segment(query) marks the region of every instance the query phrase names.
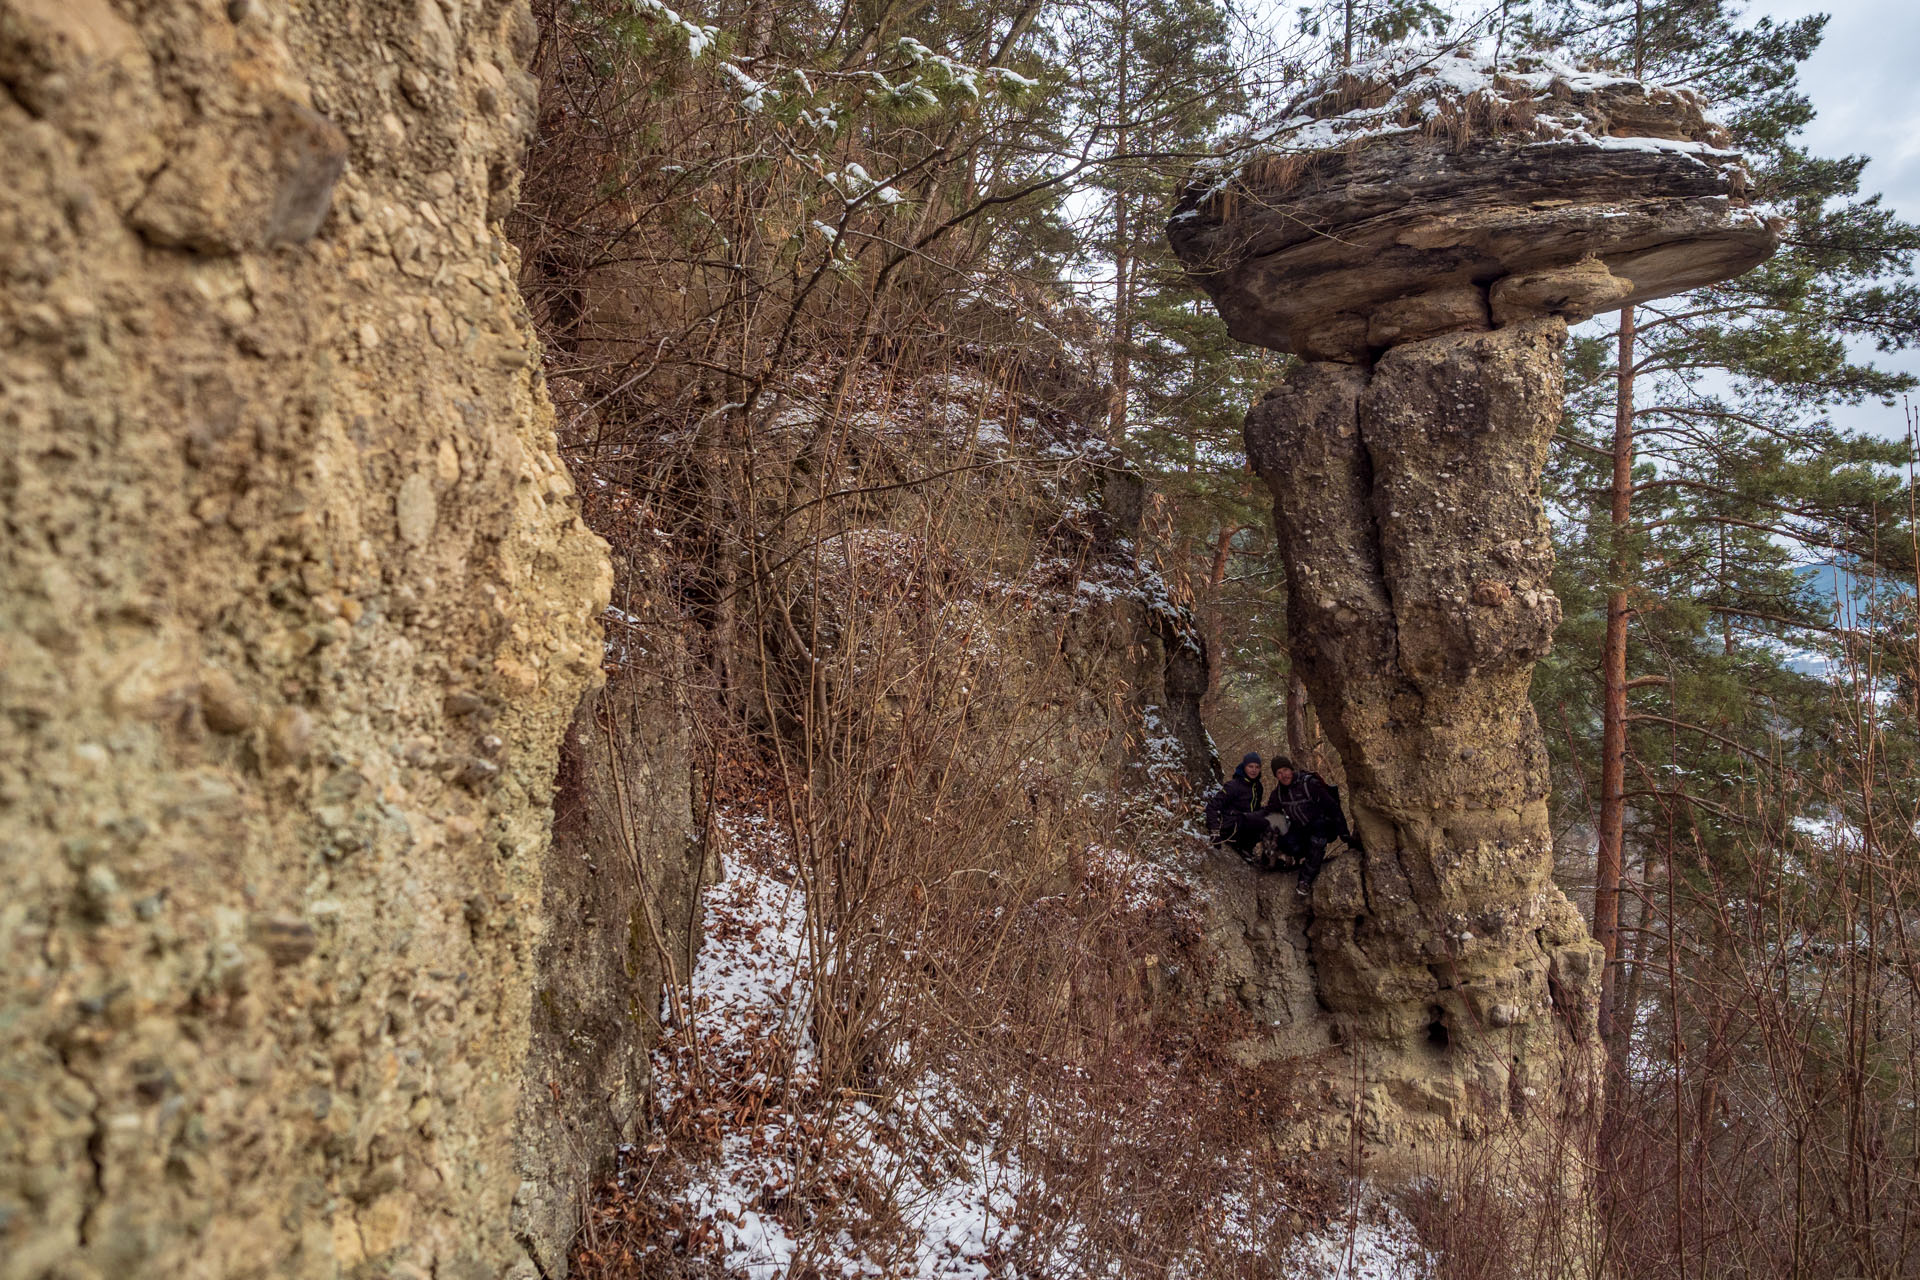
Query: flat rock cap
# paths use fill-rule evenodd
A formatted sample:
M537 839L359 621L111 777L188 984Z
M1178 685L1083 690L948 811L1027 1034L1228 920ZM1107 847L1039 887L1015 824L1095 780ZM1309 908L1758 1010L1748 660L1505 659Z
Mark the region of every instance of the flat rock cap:
M1778 228L1746 205L1747 171L1697 94L1534 58L1495 60L1473 50L1404 50L1324 77L1292 102L1280 123L1253 139L1248 160L1196 176L1168 221L1169 242L1242 341L1317 358L1345 359L1441 331L1549 313L1572 320L1737 276L1768 258L1778 245Z

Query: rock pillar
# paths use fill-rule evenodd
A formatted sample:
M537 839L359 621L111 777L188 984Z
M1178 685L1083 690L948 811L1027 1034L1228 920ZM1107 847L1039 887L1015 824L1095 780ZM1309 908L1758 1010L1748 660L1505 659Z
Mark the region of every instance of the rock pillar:
M1359 1096L1336 1101L1378 1151L1408 1155L1435 1142L1511 1126L1534 1130L1590 1103L1600 1060L1595 1021L1600 950L1552 879L1547 760L1528 697L1533 663L1548 650L1559 619L1539 477L1562 406L1562 360L1569 322L1738 274L1772 253L1778 229L1744 207L1746 172L1694 95L1554 64L1424 52L1343 69L1300 95L1252 163L1195 184L1169 222L1169 240L1239 338L1301 356L1304 362L1247 417L1247 454L1271 490L1287 583L1292 659L1340 756L1361 848L1336 853L1315 889L1310 935L1315 984L1337 1040L1357 1057Z
M1527 692L1533 661L1548 648L1560 612L1548 584L1552 555L1536 482L1561 407L1563 320L1543 317L1489 332L1457 333L1395 347L1374 365L1310 362L1254 409L1247 422L1248 455L1274 494L1276 527L1285 552L1292 656L1344 766L1361 851L1334 859L1316 887L1311 933L1320 999L1369 1059L1369 1137L1398 1146L1562 1098L1564 1072L1591 1073L1593 944L1551 878L1547 764Z

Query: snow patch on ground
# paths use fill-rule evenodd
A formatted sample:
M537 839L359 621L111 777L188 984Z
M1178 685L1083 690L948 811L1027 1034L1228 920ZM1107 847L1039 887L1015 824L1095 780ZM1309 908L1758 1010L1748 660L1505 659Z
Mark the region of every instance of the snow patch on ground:
M930 1280L981 1280L1014 1274L995 1265L995 1254L1019 1237L1010 1219L1026 1177L961 1090L931 1072L880 1108L858 1099L824 1114L809 1023L813 986L804 892L782 876L793 866L787 834L764 813L717 813L715 831L728 852L726 880L703 890L705 939L680 1012L669 998L661 1018L676 1030L654 1055L658 1126L705 1136L707 1153L687 1178L676 1251L707 1256L743 1280L775 1280L807 1267L822 1275ZM905 1221L907 1246L872 1251L842 1227L833 1190L884 1189Z
M644 1251L698 1260L730 1280L779 1280L806 1275L862 1280L1028 1280L1125 1274L1111 1258L1093 1259L1073 1228L1044 1243L1025 1238L1021 1221L1055 1192L1021 1160L990 1102L970 1082L901 1061L900 1078L869 1091L826 1096L812 1031L817 945L789 833L774 816L736 806L716 810L714 831L727 878L702 890L705 939L687 986L667 998L660 1013L668 1032L654 1055L656 1132L646 1173L665 1228ZM1195 1280L1218 1273L1201 1258L1282 1256L1283 1274L1303 1280L1431 1280L1432 1266L1405 1218L1361 1187L1354 1212L1287 1244L1292 1209L1281 1197L1232 1191L1212 1202L1191 1228L1213 1242L1167 1272L1168 1280ZM1096 844L1085 849L1085 888L1127 911L1181 911L1188 884L1186 870L1122 847ZM643 1177L630 1166L629 1189Z
M1429 1280L1436 1274L1437 1260L1418 1244L1412 1225L1397 1209L1371 1196L1363 1196L1359 1215L1350 1221L1336 1221L1296 1242L1289 1255L1290 1274L1298 1280Z

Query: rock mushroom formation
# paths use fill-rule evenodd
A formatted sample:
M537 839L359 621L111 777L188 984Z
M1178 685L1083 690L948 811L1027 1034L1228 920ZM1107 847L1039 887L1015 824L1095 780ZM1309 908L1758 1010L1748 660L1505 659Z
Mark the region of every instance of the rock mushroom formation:
M1525 60L1502 68L1472 54L1427 52L1358 65L1312 87L1259 143L1257 159L1188 192L1167 226L1174 250L1212 297L1235 338L1313 360L1356 362L1417 339L1551 315L1568 321L1737 276L1771 255L1777 233L1743 203L1747 176L1726 135L1691 93Z
M1562 350L1570 321L1737 275L1771 254L1778 232L1743 205L1746 173L1695 95L1543 62L1495 65L1479 55L1427 51L1350 68L1311 88L1259 144L1257 159L1193 186L1170 219L1170 242L1238 337L1305 360L1246 419L1248 457L1271 490L1287 575L1291 653L1338 754L1363 849L1336 856L1314 890L1311 938L1316 987L1340 1040L1359 1056L1359 1096L1342 1100L1378 1153L1407 1156L1436 1141L1540 1122L1589 1100L1598 1062L1594 999L1600 950L1551 878L1547 759L1527 694L1534 662L1549 649L1561 612L1549 584L1552 554L1537 482L1562 404Z

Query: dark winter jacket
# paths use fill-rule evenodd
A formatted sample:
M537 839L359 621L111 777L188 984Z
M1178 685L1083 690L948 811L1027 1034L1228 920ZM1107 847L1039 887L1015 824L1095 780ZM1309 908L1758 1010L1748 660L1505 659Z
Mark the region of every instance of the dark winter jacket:
M1231 809L1241 812L1251 812L1261 807L1264 793L1263 782L1257 778L1248 778L1246 774L1246 763L1237 765L1232 775L1223 786L1222 790L1228 795Z
M1265 820L1258 815L1263 799L1263 787L1260 779L1247 777L1244 763L1236 767L1233 774L1208 802L1206 809L1207 824L1215 833L1217 840L1243 844L1249 843L1267 830Z
M1330 839L1336 837L1349 838L1348 826L1336 791L1312 771L1296 770L1291 783L1283 784L1276 781L1273 793L1266 805L1267 811L1283 814L1291 827Z

